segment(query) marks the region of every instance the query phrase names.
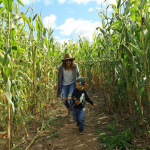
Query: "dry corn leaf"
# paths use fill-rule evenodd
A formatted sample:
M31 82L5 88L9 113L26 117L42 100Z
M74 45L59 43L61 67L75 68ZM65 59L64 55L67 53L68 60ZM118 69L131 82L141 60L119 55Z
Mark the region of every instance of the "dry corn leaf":
M1 135L0 134L0 138L2 138L6 135L8 134L6 133Z

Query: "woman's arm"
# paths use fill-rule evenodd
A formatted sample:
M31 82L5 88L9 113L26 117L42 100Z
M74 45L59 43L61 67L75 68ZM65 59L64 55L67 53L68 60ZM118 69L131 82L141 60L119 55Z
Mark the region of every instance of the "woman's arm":
M59 97L61 93L61 89L62 75L62 71L61 67L62 69L62 64L58 66L58 70L57 81L57 97Z
M78 64L76 64L76 73L77 79L80 75Z

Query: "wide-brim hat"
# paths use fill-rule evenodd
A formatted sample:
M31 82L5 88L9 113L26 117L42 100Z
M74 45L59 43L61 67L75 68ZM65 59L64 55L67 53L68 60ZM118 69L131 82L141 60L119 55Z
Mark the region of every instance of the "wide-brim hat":
M61 61L69 60L67 59L71 60L75 60L76 59L71 57L73 56L69 53L66 53L63 60Z

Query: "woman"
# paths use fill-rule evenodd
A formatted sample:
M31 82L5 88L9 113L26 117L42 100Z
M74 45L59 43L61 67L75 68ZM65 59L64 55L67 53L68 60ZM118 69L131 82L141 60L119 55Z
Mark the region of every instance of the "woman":
M74 63L75 59L74 57L73 59L70 53L66 53L68 54L65 54L63 61L62 59L62 64L58 66L58 79L57 92L57 96L58 98L61 94L62 92L62 98L66 107L68 110L68 114L69 116L71 111L72 113L72 107L73 101L71 99L72 93L75 88L75 83L76 79L80 76L79 69L77 63ZM70 100L70 104L69 102Z

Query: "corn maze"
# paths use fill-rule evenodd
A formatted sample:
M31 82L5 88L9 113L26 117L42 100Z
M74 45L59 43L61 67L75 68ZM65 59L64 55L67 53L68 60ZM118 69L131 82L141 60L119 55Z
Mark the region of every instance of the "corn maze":
M7 149L9 150L13 148L12 139L23 127L27 132L26 124L29 117L34 116L38 113L44 118L44 107L48 104L53 104L55 99L57 80L57 66L61 63L60 60L63 59L64 54L68 52L72 54L79 66L81 75L86 77L88 89L92 92L96 89L102 91L109 113L117 114L118 116L122 116L124 108L129 116L130 124L130 128L135 130L136 134L145 136L145 142L148 139L150 130L150 60L150 4L150 0L117 0L117 5L113 4L109 5L107 8L112 7L114 11L110 19L103 11L98 14L102 21L102 26L95 29L101 32L99 35L93 34L93 42L91 43L85 38L79 38L79 41L75 43L72 42L61 44L55 41L52 35L54 30L45 28L39 14L34 14L34 11L30 8L25 12L19 12L19 5L25 6L24 5L21 0L17 0L16 4L11 0L0 0L0 113L0 149L3 149L4 143L7 145ZM28 16L28 10L32 11L32 16Z

